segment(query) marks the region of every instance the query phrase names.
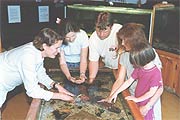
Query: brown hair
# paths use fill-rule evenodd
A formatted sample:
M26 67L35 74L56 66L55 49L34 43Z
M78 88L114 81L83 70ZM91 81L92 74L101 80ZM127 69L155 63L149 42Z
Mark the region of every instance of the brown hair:
M96 28L100 29L101 30L107 29L106 28L107 26L111 27L113 24L113 20L111 14L107 12L103 12L99 13L99 14L96 20Z
M131 49L130 54L130 58L129 56L130 62L130 63L136 67L142 67L149 63L150 62L155 59L155 53L153 49L149 43L141 42L143 43L141 43L137 46Z
M117 32L117 35L119 46L121 46L122 42L123 39L126 45L127 44L131 47L129 48L134 48L136 46L140 43L143 42L147 42L147 41L144 31L144 25L135 23L126 23L128 24L124 24L122 28Z
M44 43L49 46L50 46L56 43L60 40L63 40L63 38L57 33L53 30L49 28L45 28L41 30L35 37L33 41L33 45L38 49L42 51L43 51L43 47L42 46Z
M61 20L57 27L59 27L57 29L59 34L63 36L64 37L65 37L67 33L72 32L79 32L80 31L80 27L78 25L76 21L66 18L62 19Z

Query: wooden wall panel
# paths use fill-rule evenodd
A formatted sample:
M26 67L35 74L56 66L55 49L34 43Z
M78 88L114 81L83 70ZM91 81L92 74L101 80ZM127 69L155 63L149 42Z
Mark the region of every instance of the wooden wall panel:
M174 83L175 92L176 90L180 97L180 60L179 60L176 65L175 70L176 68L176 73L175 71L176 75L175 73L175 79L177 79ZM180 58L179 57L179 59L180 59Z
M166 86L176 93L179 97L180 95L180 55L178 55L171 53L160 50L157 50L157 51L159 55L163 66L162 71L163 81L165 86Z

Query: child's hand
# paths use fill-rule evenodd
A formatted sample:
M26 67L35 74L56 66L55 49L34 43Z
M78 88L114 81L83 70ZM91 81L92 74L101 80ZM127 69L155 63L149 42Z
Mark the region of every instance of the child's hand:
M76 78L71 76L67 78L69 79L68 80L74 83L75 83L76 79Z
M127 100L133 100L134 102L138 102L138 99L136 97L132 96L128 96L124 98Z
M111 95L108 99L108 102L111 103L113 101L115 103L117 99L117 94L115 94Z
M72 82L78 84L84 83L86 78L86 76L82 76L78 77L74 77L75 79L74 78Z
M81 83L84 83L87 78L85 75L86 74L81 74L80 77Z
M76 79L77 80L73 83L79 84L84 83L87 78L85 75L85 73L81 73L79 77L75 77Z
M76 79L74 82L74 83L79 84L83 83L84 81L81 79Z

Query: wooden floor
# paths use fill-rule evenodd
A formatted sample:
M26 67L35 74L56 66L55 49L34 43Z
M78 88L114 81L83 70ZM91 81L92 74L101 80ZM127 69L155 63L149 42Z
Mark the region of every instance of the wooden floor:
M8 101L7 105L2 114L2 120L25 120L25 117L27 113L29 106L29 104L27 102L26 96L24 92L15 96ZM180 98L173 94L168 93L170 92L164 91L163 95L162 96L162 108L163 120L180 120Z

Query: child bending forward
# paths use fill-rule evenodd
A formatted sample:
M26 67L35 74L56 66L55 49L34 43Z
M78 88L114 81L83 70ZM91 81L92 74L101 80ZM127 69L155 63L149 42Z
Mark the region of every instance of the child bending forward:
M115 103L118 94L127 88L136 80L137 80L137 85L135 91L135 96L128 96L124 99L131 100L135 101L139 107L146 105L150 99L156 92L159 87L163 85L161 71L156 67L158 66L154 65L152 61L154 60L155 56L154 50L152 48L148 43L141 43L141 44L133 48L134 49L130 51L130 61L132 65L133 63L134 68L135 68L130 78L122 84L122 86L117 89L115 93L111 95L110 99L114 101ZM153 112L153 106L150 106L151 108L148 112L144 118L146 120L153 120L154 118L154 112L157 112L154 110Z

